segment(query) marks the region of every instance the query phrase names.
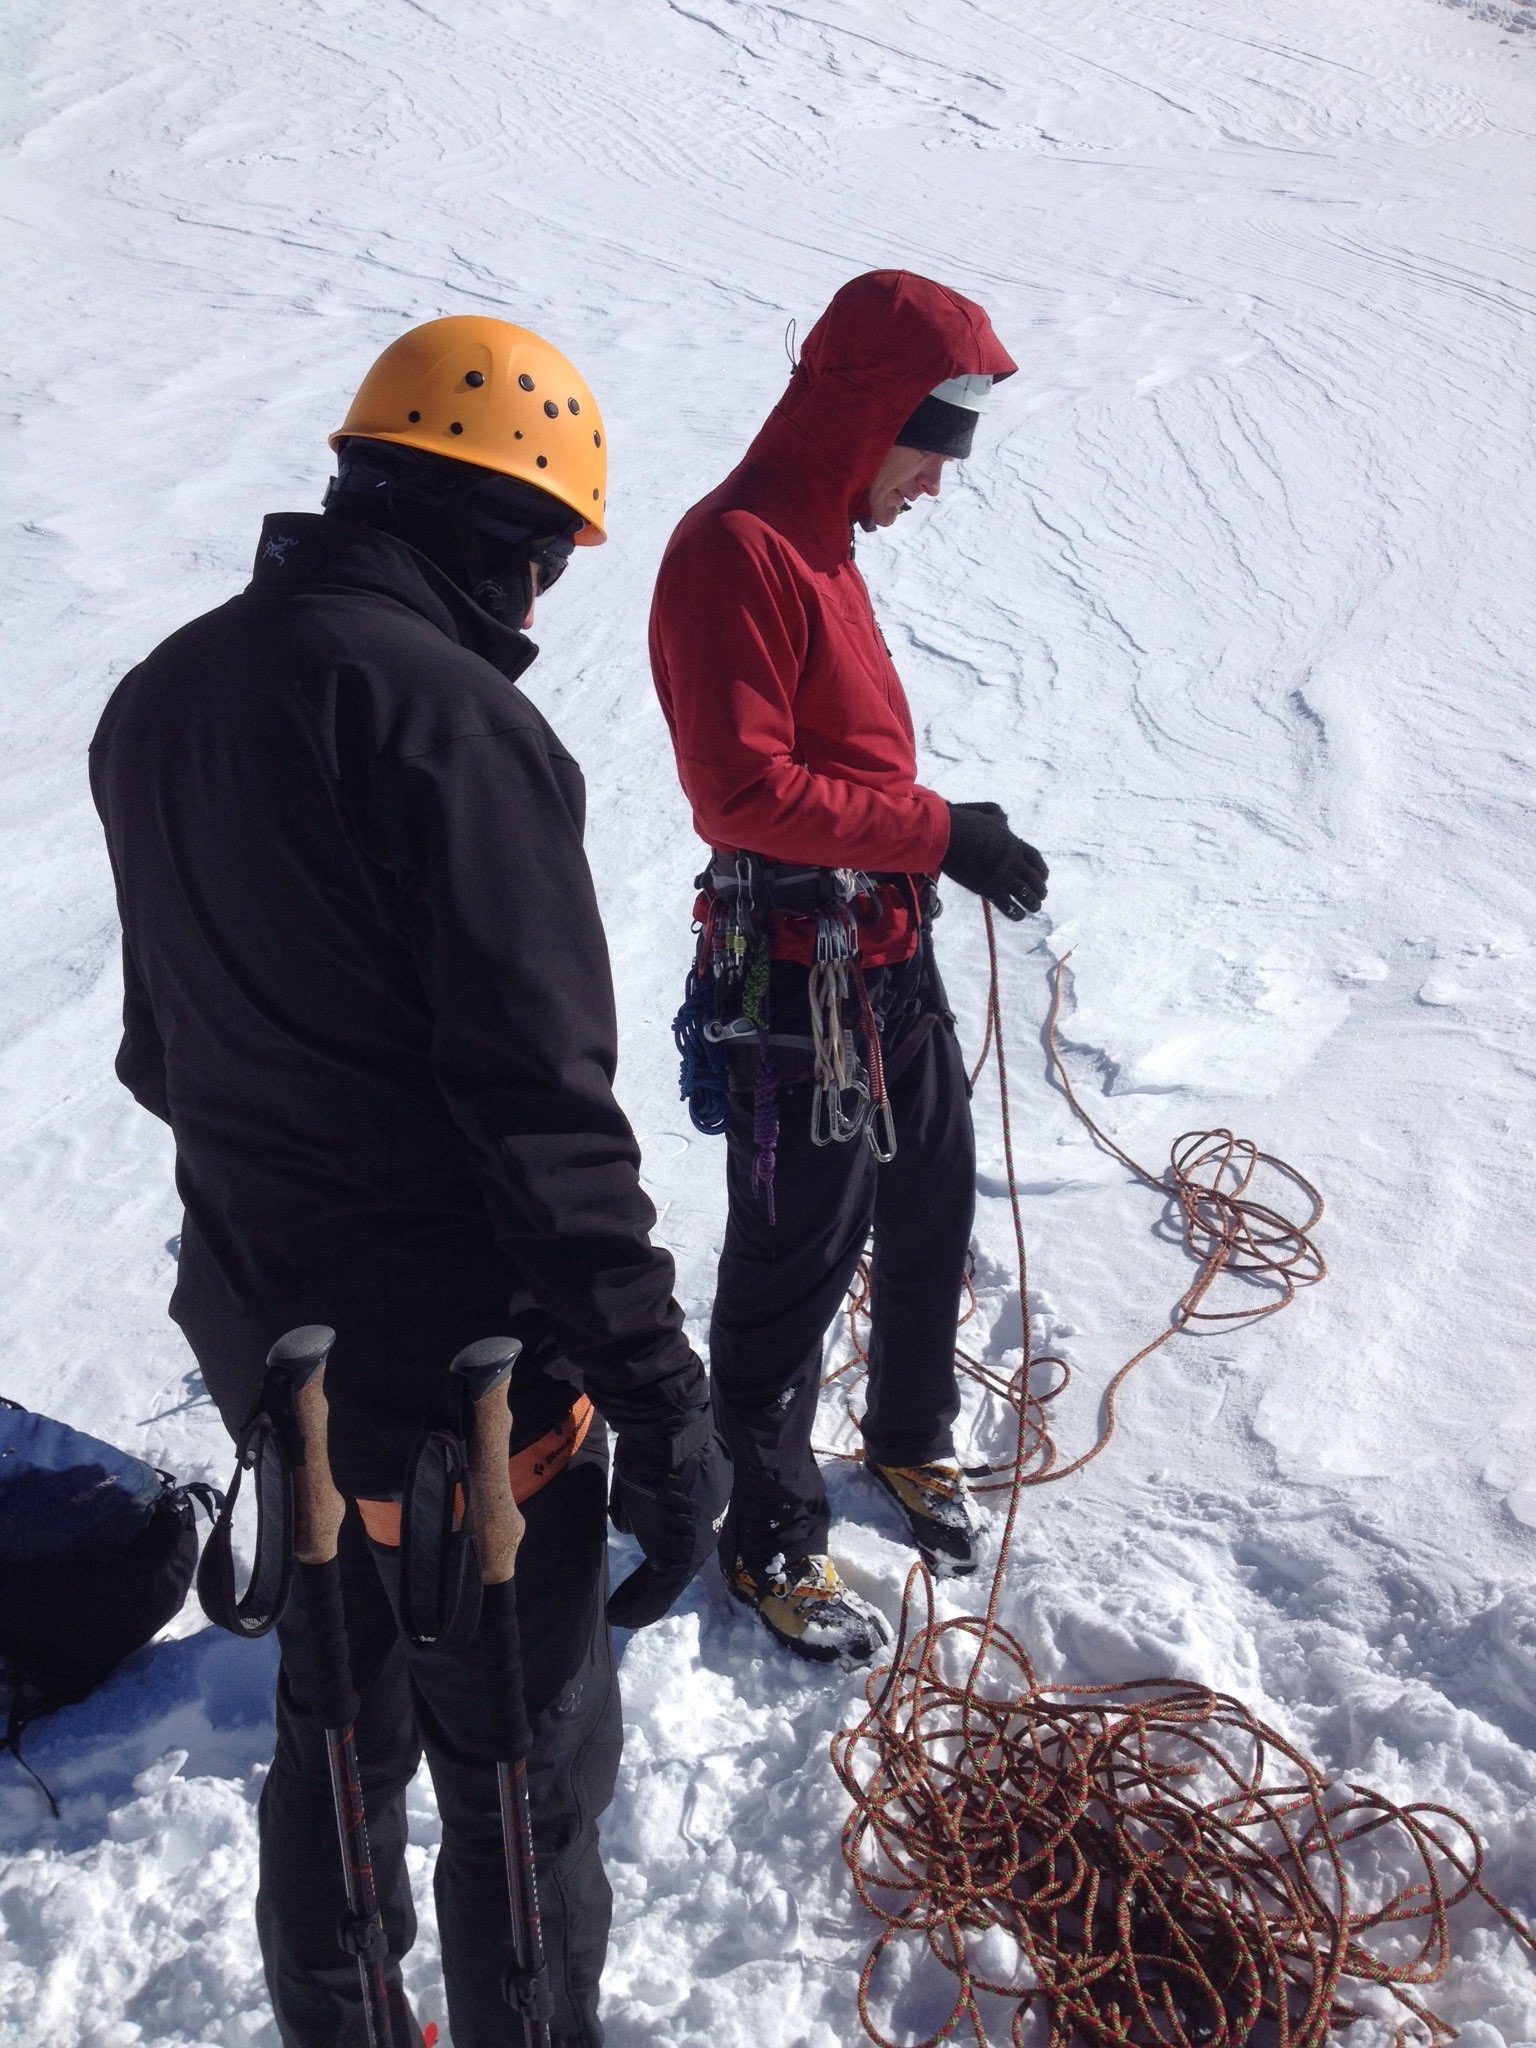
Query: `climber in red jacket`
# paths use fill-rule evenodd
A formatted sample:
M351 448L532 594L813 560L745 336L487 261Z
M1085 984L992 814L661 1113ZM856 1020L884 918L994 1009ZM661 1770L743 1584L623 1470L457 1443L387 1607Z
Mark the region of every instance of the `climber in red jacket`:
M1016 369L980 306L911 272L878 272L844 285L809 335L786 392L736 470L681 520L661 565L650 626L653 673L698 831L714 850L700 900L701 945L679 1029L696 1120L728 1134L729 1214L711 1330L714 1401L736 1463L736 1491L720 1549L728 1585L789 1646L820 1661L864 1662L885 1636L879 1616L846 1588L827 1553L828 1501L811 1446L824 1338L873 1227L870 1374L863 1428L866 1469L900 1509L922 1554L939 1571L974 1570L975 1525L953 1449L956 1326L974 1210L974 1149L966 1077L928 935L941 873L1018 918L1040 908L1048 870L993 803L952 805L918 783L911 714L854 558L853 531L890 526L921 495L938 496L945 464L965 457L993 385Z

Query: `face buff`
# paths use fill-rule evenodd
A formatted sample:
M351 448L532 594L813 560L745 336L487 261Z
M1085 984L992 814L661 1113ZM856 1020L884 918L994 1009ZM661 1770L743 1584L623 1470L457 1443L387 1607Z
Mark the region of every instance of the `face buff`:
M347 440L338 451L338 475L326 494L325 507L368 519L421 549L495 619L517 628L523 625L536 595L550 589L571 558L578 521L561 502L522 482L464 464L383 443Z

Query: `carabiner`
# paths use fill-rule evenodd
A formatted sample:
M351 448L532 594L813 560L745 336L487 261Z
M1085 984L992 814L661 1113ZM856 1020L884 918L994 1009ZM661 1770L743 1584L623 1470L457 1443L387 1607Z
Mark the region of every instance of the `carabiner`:
M818 917L816 951L818 964L839 964L845 962L856 950L856 932L851 915L846 905L839 903L821 913Z
M719 1045L747 1039L756 1039L759 1035L759 1027L743 1015L726 1020L712 1019L705 1022L702 1028L703 1036L708 1043Z
M865 1127L870 1147L877 1162L881 1164L890 1163L896 1155L897 1141L892 1108L888 1097L873 1105Z
M858 1138L866 1129L870 1105L869 1089L862 1078L857 1078L841 1089L817 1084L812 1093L811 1142L818 1147L848 1143ZM854 1101L851 1113L844 1106L850 1097Z
M833 1092L818 1082L812 1090L810 1139L815 1147L823 1148L837 1141L835 1134L835 1114L830 1105L836 1100Z
M857 1139L866 1129L871 1103L870 1093L863 1077L856 1077L843 1089L834 1095L834 1128L835 1142L848 1143ZM844 1108L845 1102L851 1097L855 1106L851 1114Z
M844 1135L843 1142L853 1142L867 1130L873 1105L869 1090L864 1081L859 1080L845 1093L854 1095L856 1102L856 1112L850 1117L843 1114L841 1097L839 1103L839 1114L843 1122Z

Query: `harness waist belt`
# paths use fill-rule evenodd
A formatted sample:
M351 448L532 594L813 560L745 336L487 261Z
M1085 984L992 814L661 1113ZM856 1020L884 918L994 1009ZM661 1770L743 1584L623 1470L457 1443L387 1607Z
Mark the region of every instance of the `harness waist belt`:
M553 1428L509 1457L509 1468L513 1495L519 1506L535 1495L567 1465L585 1441L595 1413L591 1401L583 1394ZM400 1495L387 1498L358 1498L357 1504L368 1539L383 1547L398 1548L401 1542L402 1504ZM454 1523L458 1527L464 1512L462 1489L455 1489Z
M753 853L737 854L713 847L711 866L697 883L725 896L735 894L745 886L765 909L791 915L813 916L836 905L875 898L883 888L911 888L911 878L905 875L777 863ZM743 878L738 863L747 863L747 874Z

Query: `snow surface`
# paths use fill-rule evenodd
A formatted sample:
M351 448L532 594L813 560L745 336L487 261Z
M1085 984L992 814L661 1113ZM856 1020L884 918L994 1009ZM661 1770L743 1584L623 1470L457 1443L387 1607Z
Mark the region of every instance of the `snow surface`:
M160 635L241 585L262 513L317 503L328 431L373 353L411 321L469 309L513 316L569 348L601 397L613 439L612 545L582 558L544 610L533 690L590 774L592 858L610 924L624 1028L623 1091L700 1340L722 1220L722 1157L676 1103L670 1039L696 855L643 655L649 583L674 518L733 462L784 381L783 335L861 268L909 264L979 295L1022 365L947 496L861 549L940 791L1003 800L1053 865L1049 915L1005 936L1004 979L1039 1329L1078 1369L1062 1436L1089 1441L1095 1390L1162 1318L1189 1271L1145 1192L1088 1143L1043 1075L1045 967L1073 947L1072 1068L1122 1143L1157 1167L1179 1130L1230 1122L1319 1179L1331 1277L1290 1313L1239 1336L1177 1341L1130 1387L1114 1449L1077 1480L1031 1496L1004 1606L1050 1678L1100 1681L1170 1671L1238 1692L1340 1774L1464 1807L1486 1834L1494 1886L1536 1912L1536 1396L1531 1389L1532 731L1521 665L1530 577L1532 9L1518 0L1268 0L1261 9L1205 0L350 0L73 0L4 13L6 732L0 872L4 1388L190 1475L226 1476L228 1447L164 1306L178 1221L166 1136L112 1080L119 988L111 885L84 777L84 746L109 687ZM858 2040L854 1977L870 1936L835 1851L843 1804L826 1756L858 1681L788 1665L709 1574L670 1619L624 1646L629 1743L605 1842L618 1905L605 2005L613 2048L832 2048ZM270 1651L215 1637L193 1608L98 1697L35 1735L34 1759L65 1797L58 1825L11 1766L0 1773L0 2042L108 2048L273 2043L252 1928L254 1796L269 1749ZM1435 2001L1470 2048L1536 2043L1536 1973L1488 1914L1461 1911L1456 1965ZM979 1263L986 1351L1006 1361L1019 1336L995 1104L982 1092ZM893 1614L908 1561L890 1511L846 1468L832 1473L838 1550L856 1587ZM972 1045L984 992L980 917L963 901L943 921L941 954ZM440 2019L430 1893L408 1982ZM421 1783L412 1868L425 1887L437 1818ZM1005 1452L1001 1418L967 1411L967 1450ZM1349 2048L1386 2048L1390 2027L1365 2020Z

